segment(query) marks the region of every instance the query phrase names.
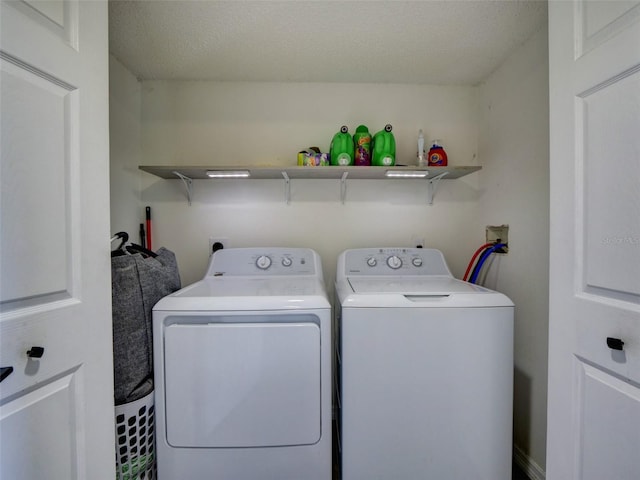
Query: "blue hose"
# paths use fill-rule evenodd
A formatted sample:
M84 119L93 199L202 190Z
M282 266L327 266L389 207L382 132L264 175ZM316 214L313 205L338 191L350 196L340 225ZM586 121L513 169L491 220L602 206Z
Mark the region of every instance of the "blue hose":
M488 249L483 253L474 270L473 274L470 279L470 283L476 283L477 278L482 268L483 264L489 256L497 250L501 248L506 247L506 244L500 243L493 246Z

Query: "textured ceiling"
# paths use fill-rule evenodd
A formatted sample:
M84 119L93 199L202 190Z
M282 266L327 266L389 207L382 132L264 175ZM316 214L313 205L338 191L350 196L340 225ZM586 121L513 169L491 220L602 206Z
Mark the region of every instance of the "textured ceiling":
M397 83L419 84L474 85L484 80L517 48L542 26L547 20L547 2L537 0L490 0L358 1L354 0L226 1L131 1L109 0L110 52L140 79L163 79L237 81Z

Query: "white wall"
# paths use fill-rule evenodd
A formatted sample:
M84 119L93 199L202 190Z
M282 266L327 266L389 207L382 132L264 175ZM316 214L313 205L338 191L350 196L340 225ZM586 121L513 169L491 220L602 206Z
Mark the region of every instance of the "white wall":
M144 219L144 205L152 206L154 226L154 248L164 245L177 253L183 285L199 279L206 269L209 236L228 237L232 246L309 246L322 255L326 283L331 290L337 254L351 247L409 245L414 237L424 238L427 246L442 249L455 276L461 277L473 251L484 242L484 225L509 223L511 251L493 262L486 283L510 296L516 304L515 372L515 443L540 474L545 457L548 273L548 80L546 30L533 37L479 88L396 85L305 84L267 84L196 82L138 82L115 59L111 63L112 231L127 230L137 238L137 226ZM399 163L415 162L417 132L422 127L428 139L443 138L452 165L483 165L481 171L458 180L442 181L432 207L427 206L425 181L348 181L347 202L341 205L339 180L293 180L291 205L284 203L284 182L273 180L195 181L193 206L188 206L181 181L165 181L137 170L138 165L218 165L249 164L294 165L297 151L313 145L327 152L332 135L345 123L353 130L362 122L374 133L390 122L395 128Z
M546 26L504 63L480 88L480 116L479 159L484 168L479 174L482 193L478 203L477 231L481 225L509 224L509 254L495 260L486 284L508 295L516 305L515 339L514 441L520 454L533 463L531 467L538 478L545 466L546 432L548 304L549 152L548 57L547 30Z
M127 231L134 242L139 244L140 202L140 176L137 168L141 160L141 86L135 77L120 63L111 55L109 59L110 89L109 105L110 111L110 184L111 206L111 234L121 231ZM112 249L118 245L114 244Z
M384 85L180 82L150 81L142 85L142 163L153 165L239 165L244 164L295 165L297 151L315 145L327 152L332 137L343 123L353 131L361 122L374 133L390 122L394 127L399 163L416 163L418 129L423 128L428 139L441 137L449 154L450 165L476 165L478 129L477 88L467 87ZM413 237L424 238L427 245L442 249L456 274L461 275L473 246L467 230L475 215L478 194L476 173L459 180L442 182L433 207L426 205L426 181L348 181L347 203L342 206L339 196L339 180L293 180L291 205L284 203L284 183L278 180L196 181L193 206L187 205L180 181L167 181L145 174L142 201L152 207L157 242L176 251L184 284L199 279L206 269L209 236L228 237L232 246L309 246L322 255L327 285L331 287L337 256L343 249L364 246L409 246Z

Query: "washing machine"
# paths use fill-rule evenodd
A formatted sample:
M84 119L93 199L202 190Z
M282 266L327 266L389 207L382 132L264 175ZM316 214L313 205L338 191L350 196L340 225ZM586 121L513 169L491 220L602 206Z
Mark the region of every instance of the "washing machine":
M303 479L330 480L332 473L331 448L331 308L326 293L319 256L313 250L300 248L241 248L219 250L212 256L205 278L160 300L153 309L153 330L156 423L157 474L160 480L208 479L233 480L299 480Z
M338 258L336 284L337 360L340 449L343 480L380 480L453 479L506 480L511 479L513 359L513 304L505 295L455 279L451 274L441 252L435 249L391 248L367 248L344 251Z

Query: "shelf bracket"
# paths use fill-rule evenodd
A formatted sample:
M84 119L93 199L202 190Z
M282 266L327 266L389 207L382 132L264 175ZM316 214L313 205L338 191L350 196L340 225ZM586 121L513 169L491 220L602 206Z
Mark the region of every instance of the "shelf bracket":
M444 172L428 180L428 204L433 206L433 200L439 184L440 180L450 172Z
M287 173L286 171L282 171L281 173L285 181L285 200L287 205L291 204L290 203L290 178Z
M187 193L188 203L190 207L192 202L193 186L193 180L177 171L175 171L171 172L182 180L186 189Z
M340 193L341 202L344 206L345 202L347 187L346 180L349 172L343 172L340 182L341 182L341 195Z

